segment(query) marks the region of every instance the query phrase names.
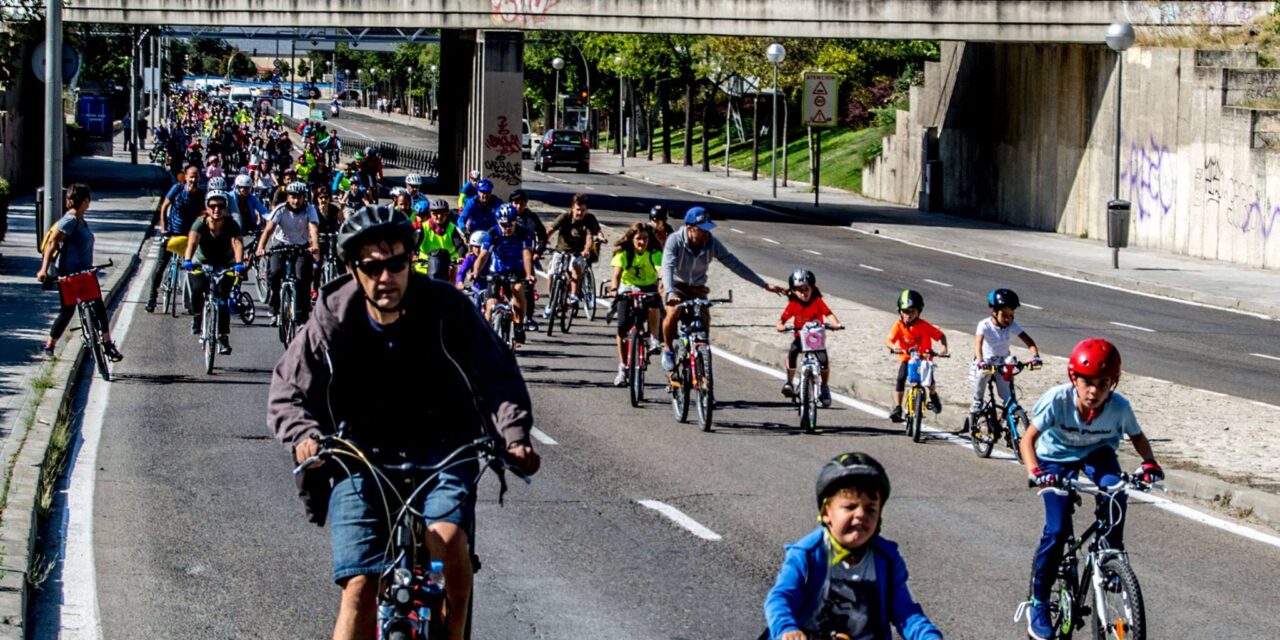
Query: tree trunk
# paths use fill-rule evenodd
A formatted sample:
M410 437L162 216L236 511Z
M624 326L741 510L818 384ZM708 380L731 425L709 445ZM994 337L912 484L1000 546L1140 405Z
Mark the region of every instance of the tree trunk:
M662 164L670 164L672 161L671 144L672 112L670 102L670 82L660 82L658 86L658 98L660 109L663 129L662 150Z
M716 96L714 86L707 89L702 105L701 122L702 131L701 142L701 170L704 172L709 172L709 112Z
M631 120L629 138L630 142L627 148L628 157L637 157L638 147L640 118L641 108L632 82L628 79L627 84L627 89L630 107L630 116Z
M654 109L646 99L645 125L646 123L646 139L647 159L652 162L654 158L654 137L653 133Z
M788 152L788 140L787 135L788 131L789 111L789 106L784 96L783 104L784 110L783 125L780 130L781 145L782 151L782 162L783 166L782 173L782 185L787 187L789 175Z
M752 181L757 180L759 171L759 115L758 111L759 103L759 96L758 94L753 97L752 111Z
M691 79L685 83L685 118L684 129L683 166L692 166L693 146L693 132L692 107L694 92L694 81ZM705 128L703 134L705 138Z

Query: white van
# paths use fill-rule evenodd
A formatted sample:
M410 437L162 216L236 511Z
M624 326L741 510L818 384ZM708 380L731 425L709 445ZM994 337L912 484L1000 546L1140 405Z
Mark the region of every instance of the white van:
M232 87L230 91L229 99L232 104L241 104L252 105L254 99L251 89L247 87Z
M527 119L522 119L522 148L523 146L522 158L527 159L532 158L532 153L533 137L531 133L531 127Z

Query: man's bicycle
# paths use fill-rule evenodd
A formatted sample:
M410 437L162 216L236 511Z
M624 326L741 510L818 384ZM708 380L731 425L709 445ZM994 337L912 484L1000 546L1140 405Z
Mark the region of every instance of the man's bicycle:
M219 295L222 280L227 277L236 278L233 268L217 270L207 270L202 264L190 273L194 275L206 275L209 280L208 288L204 295L203 318L200 342L203 353L205 373L211 374L218 351L218 330L221 313L232 313L230 307L235 296L233 281L231 294L225 298Z
M375 463L368 453L345 435L345 423L336 434L318 438L321 448L317 455L302 462L293 472L299 475L313 463L325 461L338 465L350 476L354 467L360 472L367 472L377 484L384 504L389 541L380 572L377 600L377 637L387 640L433 640L447 637L445 616L446 588L443 577L443 561L432 559L425 540L429 522L449 516L451 512L432 514L420 510L427 490L444 471L467 465L477 466L481 469L469 491L473 495L485 470L493 469L500 483L499 503L507 489L505 474L508 470L528 483L529 479L518 472L496 439L486 436L459 447L434 466L407 462L392 465ZM474 544L474 531L468 531L468 540ZM457 613L470 617L469 611Z
M676 369L672 372L670 382L673 412L678 422L687 421L690 402L693 394L697 394L698 422L703 431L711 430L715 402L713 380L712 355L706 318L711 306L732 302L732 291L723 299L694 299L682 302L678 306L680 316L677 337L673 344Z
M502 343L514 351L516 345L514 334L514 311L512 301L515 297L513 284L523 281L523 277L517 274L504 273L489 276L489 282L495 293L489 324Z
M163 297L162 307L163 313L169 314L175 319L178 315L178 300L180 295L185 309L190 310L189 292L187 286L187 280L182 274L181 263L187 240L186 236L165 234L160 237L161 243L161 251L167 251L171 253L165 274L161 281L160 290Z
M1014 377L1028 368L1034 370L1039 368L1039 362L1022 362L1012 355L1000 361L982 363L978 365L981 372L992 376L988 379L984 405L977 415L977 424L971 424L972 417L967 417L965 422L975 453L982 458L989 457L996 442L1003 438L1006 445L1011 448L1017 458L1021 460L1020 441L1029 423L1025 409L1018 403ZM1000 375L1009 385L1009 396L1007 402L998 403L994 375Z
M807 433L812 433L816 430L822 367L818 354L825 352L826 330L840 330L844 327L815 321L806 323L799 330L787 328L780 331L797 333L800 339L802 358L797 367L799 386L791 401L796 404L802 429Z
M102 380L106 382L111 382L111 375L104 337L107 327L107 318L101 317L94 303L103 299L96 272L113 266L113 261L109 260L107 264L94 266L86 270L69 274L58 278L60 294L64 305L76 305L82 337L83 348L89 351L94 361L96 369Z
M320 261L321 276L320 283L325 285L343 275L343 267L337 252L337 232L332 233L322 233L318 234L319 243L321 248Z
M1077 538L1073 533L1068 539L1062 561L1057 568L1048 605L1055 640L1069 640L1084 622L1084 618L1093 615L1093 635L1095 639L1146 640L1145 610L1140 585L1124 551L1108 547L1106 536L1113 527L1119 525L1124 512L1118 498L1130 490L1149 492L1153 487L1163 490L1163 485L1144 483L1138 475L1121 474L1119 482L1106 488L1082 484L1074 474L1060 480L1055 486L1041 489L1040 494L1053 493L1069 498L1065 522L1071 524L1075 506L1081 503L1080 494L1091 494L1101 498L1097 505L1095 521ZM1015 623L1029 611L1029 598L1015 611Z
M916 443L922 442L924 438L922 426L927 390L934 385L933 373L935 366L933 357L950 357L949 354L940 354L928 349L923 355L917 349L913 348L906 352L909 356L907 372L907 386L904 393L902 407L906 433ZM890 349L891 353L899 354L904 353L902 349Z
M558 320L562 333L568 333L579 311L579 306L568 301L571 280L573 276L572 266L574 254L566 252L552 251L553 261L558 267L551 275L548 307L551 312L548 317L547 330L548 337L552 336ZM587 270L584 268L584 277Z
M278 332L280 340L286 347L296 334L299 326L297 317L298 313L298 285L300 280L295 270L294 262L298 256L309 255L307 248L295 245L288 245L268 250L267 255L278 254L283 256L284 275L280 285L278 312Z
M649 301L659 299L659 294L655 292L629 291L613 294L616 299L628 298L630 302L628 309L628 332L623 341L626 358L626 379L629 390L631 406L638 407L644 400L645 375L649 365L649 344L650 336L648 328Z

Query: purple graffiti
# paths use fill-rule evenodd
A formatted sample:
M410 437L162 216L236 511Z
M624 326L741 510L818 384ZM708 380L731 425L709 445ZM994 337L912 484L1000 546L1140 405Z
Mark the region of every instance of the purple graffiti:
M1241 232L1248 233L1253 229L1258 228L1263 236L1264 242L1267 241L1278 217L1280 217L1280 205L1271 210L1269 218L1264 218L1264 205L1258 201L1254 201L1247 208L1244 222L1241 227ZM1255 215L1257 219L1255 222Z
M1175 201L1177 182L1176 158L1166 145L1160 145L1152 135L1147 144L1143 145L1135 141L1130 141L1128 157L1121 174L1122 181L1127 180L1129 188L1128 197L1137 207L1140 220L1145 220L1158 212L1162 215L1167 215L1172 211Z

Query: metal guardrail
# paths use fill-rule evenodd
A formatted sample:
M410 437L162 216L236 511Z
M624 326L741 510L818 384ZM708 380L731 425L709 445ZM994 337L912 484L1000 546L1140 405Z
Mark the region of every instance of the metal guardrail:
M340 135L343 149L340 156L351 157L354 152L370 147L377 149L385 165L401 168L420 173L427 177L438 177L438 152L418 147L385 142L354 135ZM286 114L282 114L286 124L291 130L295 130L300 122Z

